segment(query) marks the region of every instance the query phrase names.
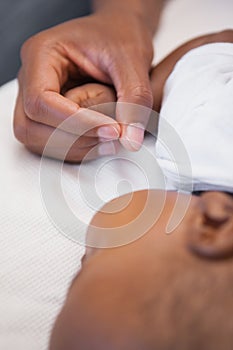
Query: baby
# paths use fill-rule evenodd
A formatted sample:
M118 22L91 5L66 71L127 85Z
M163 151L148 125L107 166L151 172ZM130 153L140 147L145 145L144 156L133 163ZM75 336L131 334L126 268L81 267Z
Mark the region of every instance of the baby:
M154 222L141 238L130 244L117 248L88 250L83 262L82 269L73 282L68 293L66 302L57 320L52 334L50 346L50 350L91 350L95 349L108 350L208 350L231 349L233 342L233 300L232 296L233 276L233 195L233 185L227 176L227 187L223 186L223 178L208 181L198 173L197 178L204 182L196 188L202 192L193 194L187 211L180 223L169 236L165 234L168 222L175 207L178 196L185 202L188 195L162 191L147 190L125 195L123 199L128 203L123 210L114 210L122 199L118 198L105 205L104 210L96 214L88 231L87 242L92 233L92 226L109 229L118 228L120 234L123 226L128 224L137 218L140 212L145 211L142 220L145 228L149 217L154 217ZM179 75L174 88L169 85L185 64L179 61L190 50L210 43L233 43L233 31L230 30L194 39L176 50L151 71L151 82L154 93L154 109L159 111L163 99L162 110L166 110L166 104L172 103L181 84L185 75ZM97 84L89 84L69 91L66 95L83 106L89 106L100 103L115 101L114 91L110 87ZM185 126L185 132L192 132L192 124L188 121ZM190 87L196 83L195 75L190 80ZM162 203L163 207L159 217L156 216ZM219 129L219 139L226 137ZM209 124L209 135L214 125ZM163 161L162 151L158 150L159 155ZM232 138L228 139L232 150ZM168 165L167 170L174 176ZM231 68L233 72L233 54ZM150 206L146 205L150 197ZM204 54L196 51L196 55ZM212 89L209 84L206 89Z

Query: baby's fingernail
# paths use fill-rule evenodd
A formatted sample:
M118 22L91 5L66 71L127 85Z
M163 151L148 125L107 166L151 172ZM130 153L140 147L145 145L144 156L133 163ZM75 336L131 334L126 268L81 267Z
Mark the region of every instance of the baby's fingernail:
M111 155L115 155L116 153L116 149L114 143L110 141L111 142L106 142L99 145L98 150L98 152L100 156Z
M145 129L144 130L144 126L140 123L132 123L127 126L126 131L125 137L128 142L129 142L131 147L136 151L140 149L143 142Z
M114 139L118 139L120 135L119 134L118 130L113 126L103 126L99 128L97 132L98 136L107 140L108 139L112 140Z

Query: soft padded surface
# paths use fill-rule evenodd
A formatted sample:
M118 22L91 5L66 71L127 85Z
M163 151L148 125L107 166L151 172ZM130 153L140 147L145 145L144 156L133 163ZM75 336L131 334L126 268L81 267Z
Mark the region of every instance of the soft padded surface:
M1 113L0 126L0 159L1 163L0 180L0 313L0 350L46 350L51 327L58 312L62 305L68 287L73 277L80 267L80 260L84 251L83 247L60 234L48 217L42 203L40 189L39 178L40 158L29 153L14 139L12 131L12 115L17 89L17 85L15 81L3 86L0 90L0 109ZM195 1L187 0L171 0L167 6L156 41L157 61L173 48L185 40L200 34L228 27L233 27L233 2L229 0L199 0ZM105 176L99 177L97 189L103 201L108 200L119 194L130 190L129 181L132 189L137 189L145 186L145 180L140 172L140 161L134 155L131 162L119 161L118 166L109 164L105 170ZM77 183L76 176L80 169L76 166L64 166L64 186L66 195L70 205L75 203L83 219L89 221L94 212L87 209L84 198L75 191ZM92 174L102 163L98 161L87 165L83 168L84 174ZM89 193L90 188L87 180L84 176L81 182L81 187L85 193ZM146 147L153 152L154 148L153 138L146 141ZM80 235L84 234L80 226Z
M148 137L140 153L122 153L114 159L107 157L81 165L64 165L60 180L65 199L65 201L78 218L71 232L63 234L55 227L61 219L61 224L65 223L65 211L63 219L63 204L58 205L58 215L53 223L47 213L48 208L42 199L42 192L48 193L52 201L52 208L57 207L58 199L58 192L53 181L48 188L44 187L40 169L41 163L41 158L30 153L14 139L12 128L12 113L18 84L14 81L0 89L0 103L2 114L0 146L2 150L1 155L0 191L1 195L0 220L0 285L0 349L40 350L46 348L50 330L55 317L63 302L68 286L80 267L80 262L84 252L85 232L88 223L96 211L106 202L124 193L148 187L148 180L150 187L160 188L161 186L156 175L156 164L153 170L154 148L154 137ZM47 158L43 164L46 178L58 172L61 163Z

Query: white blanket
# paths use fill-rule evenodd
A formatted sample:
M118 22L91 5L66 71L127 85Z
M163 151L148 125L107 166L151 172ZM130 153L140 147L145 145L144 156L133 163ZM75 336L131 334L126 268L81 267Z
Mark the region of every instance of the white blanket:
M173 126L182 141L190 159L192 173L188 174L184 166L180 173L182 181L193 183L193 190L220 190L233 192L233 74L233 43L213 43L194 49L188 53L179 61L166 83L162 108L160 118L159 138L166 139L166 132L162 126L165 120ZM157 147L157 154L160 159L160 165L166 170L168 177L178 189L179 187L179 174L175 166L183 161L178 153L178 159L173 159L159 141ZM169 134L168 139L169 144L175 149L175 145Z

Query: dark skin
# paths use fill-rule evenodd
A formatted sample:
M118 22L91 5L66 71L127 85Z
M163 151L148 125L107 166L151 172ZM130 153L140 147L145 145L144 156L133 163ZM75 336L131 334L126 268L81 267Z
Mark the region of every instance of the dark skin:
M164 1L160 0L92 0L93 13L88 16L71 20L37 34L25 42L21 51L22 66L18 75L19 91L14 114L14 130L16 138L33 152L41 154L49 138L56 128L60 129L59 137L61 145L64 138L73 139L75 134L81 136L75 147L75 156L71 159L76 162L81 161L87 152L102 143L100 138L115 139L128 134L128 130L121 123L142 123L145 129L148 119L142 115L137 117L128 111L119 110L117 114L117 120L113 121L109 116L102 114L91 115L86 112L85 116L77 114L81 106L65 97L64 92L72 86L82 85L86 82L98 81L114 86L118 101L136 103L150 108L153 103L153 98L150 84L149 73L153 56L153 36L157 28ZM130 139L142 142L144 134L141 130L139 141L138 130L132 130ZM76 114L66 130L62 130L61 123ZM50 156L56 158L58 154L51 152ZM101 156L96 152L95 157Z
M50 346L50 350L87 350L91 349L114 350L197 350L230 350L233 342L233 324L232 320L233 302L232 294L233 276L233 196L222 192L207 192L198 197L193 195L187 211L180 223L170 235L166 235L166 227L176 202L178 194L174 192L150 191L152 202L146 209L145 222L141 226L146 227L148 218L152 218L165 197L163 209L158 219L140 238L129 244L120 247L108 249L98 249L88 248L81 270L73 282L67 296L65 304L57 320L52 334ZM136 219L146 203L148 191L140 191L126 196L131 196L129 203L124 209L111 214L100 212L95 215L87 233L87 245L103 237L100 231L98 237L98 228L117 228L120 236L122 226ZM210 42L233 42L233 31L229 30L195 39L176 50L155 68L152 72L151 84L158 97L153 108L160 110L163 85L178 59L190 49ZM105 205L104 210L106 212L118 205L121 197ZM69 98L78 98L77 90L69 91ZM97 237L93 237L93 224L97 229ZM187 197L183 194L181 200L186 201Z
M89 160L105 155L112 155L116 154L119 146L119 140L124 146L132 151L136 151L143 140L144 130L138 126L134 130L135 143L129 142L124 138L119 138L119 135L114 138L95 138L93 133L88 139L89 145L87 148L87 140L86 136L77 138L77 136L61 130L57 130L57 146L47 153L48 156L59 159L63 157L63 151L59 156L59 149L65 148L66 142L70 143L70 139L75 140L67 155L66 161L73 163L80 162L82 159ZM159 113L163 94L163 88L167 78L172 71L176 63L185 53L194 48L208 43L221 42L233 42L233 30L225 30L225 31L202 36L192 40L184 44L174 51L155 67L151 70L150 77L150 83L153 94L153 109ZM117 102L117 94L114 88L108 85L104 85L99 83L89 83L70 89L64 93L65 99L79 106L82 110L94 106L105 103ZM46 133L40 132L37 125L32 123L27 121L31 126L27 131L27 142L25 142L26 147L35 153L41 154L48 139L54 130L46 131ZM98 122L99 118L103 115L102 110L98 111L94 110L90 111L90 109L78 114L79 117L89 122ZM111 118L112 125L118 129L115 120ZM104 110L105 114L112 115L113 111ZM75 118L73 126L75 129ZM44 128L41 124L39 128ZM20 98L17 103L20 104ZM16 122L15 118L15 126L17 127ZM105 141L112 140L109 142Z
M66 302L58 318L52 335L50 349L55 350L81 350L97 349L110 350L197 349L230 349L233 339L233 325L230 321L233 309L232 289L233 279L233 197L220 192L208 192L199 197L193 196L188 211L180 224L171 235L166 235L166 226L177 198L177 192L168 192L163 210L156 224L139 239L132 243L118 248L93 250L83 262L82 270L74 281L69 291ZM131 220L139 215L135 208L145 203L146 191L135 192L128 207L109 218L109 214L98 213L91 223L99 227L119 227L126 222L127 217ZM147 209L151 217L164 194L160 191L153 191L154 206ZM109 202L104 209L108 210Z

